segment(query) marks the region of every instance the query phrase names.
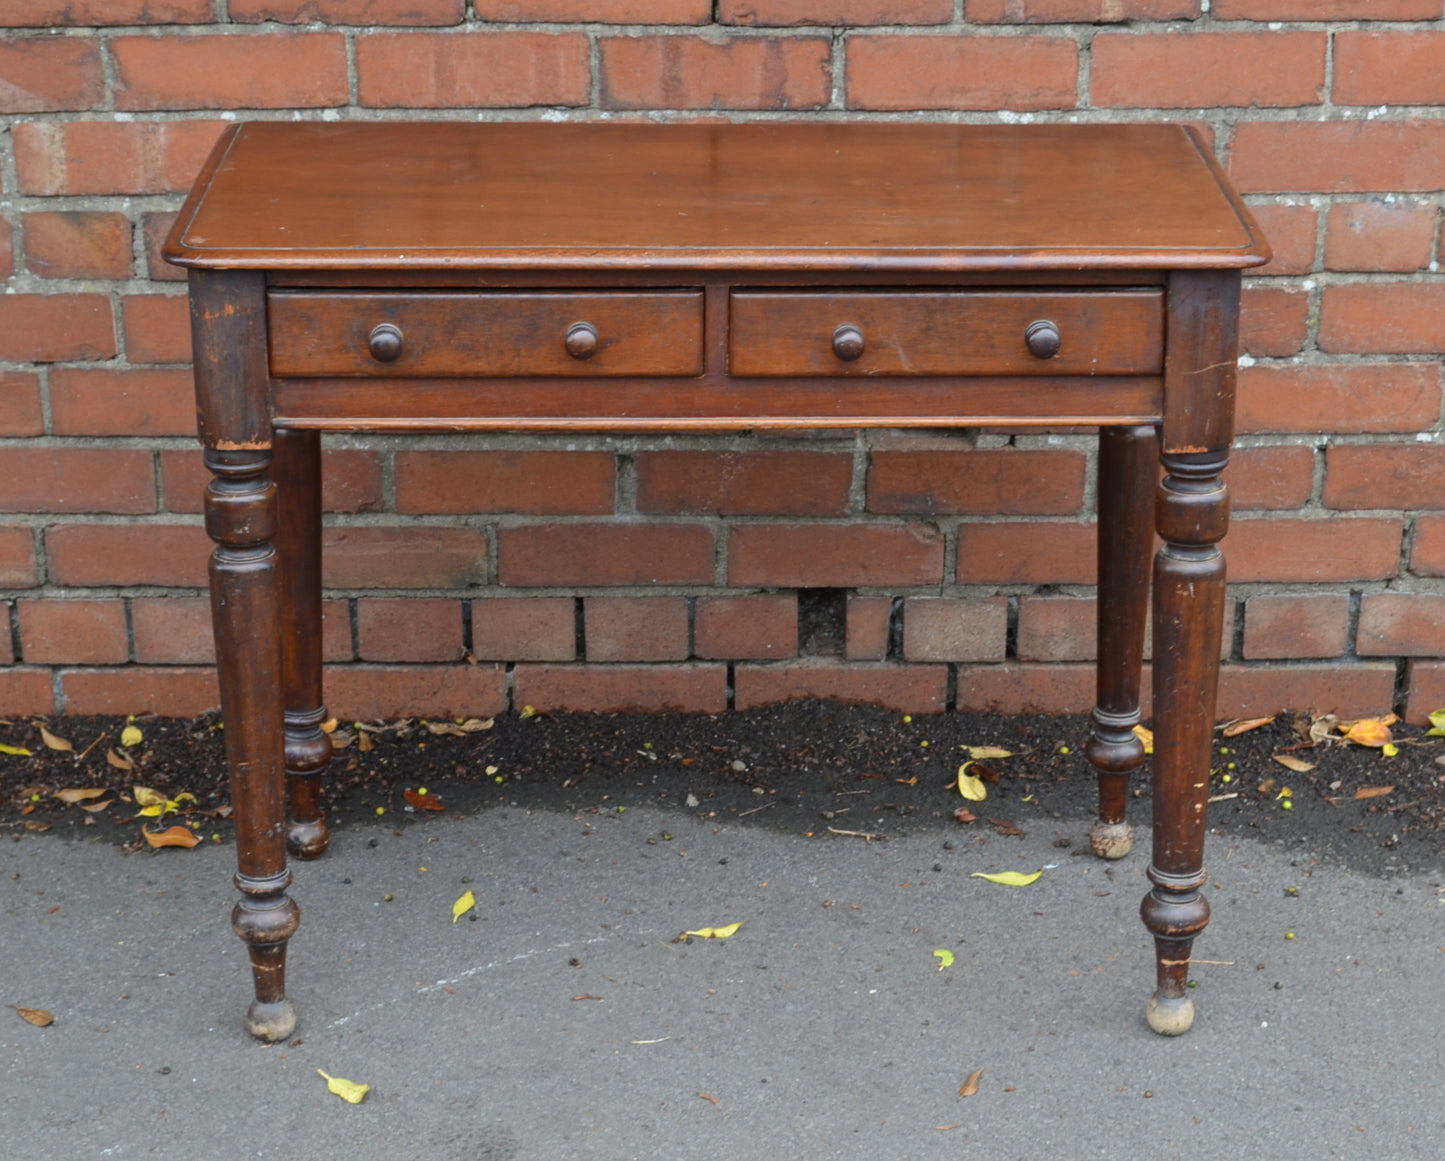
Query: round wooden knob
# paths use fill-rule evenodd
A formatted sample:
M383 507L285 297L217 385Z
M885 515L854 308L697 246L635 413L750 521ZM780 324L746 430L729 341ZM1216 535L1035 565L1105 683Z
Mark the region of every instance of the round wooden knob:
M1048 359L1057 355L1061 346L1061 336L1056 324L1049 320L1038 320L1029 324L1025 332L1025 342L1031 354L1040 359Z
M396 360L403 351L403 334L397 326L389 323L383 323L374 327L369 336L368 344L371 355L379 362L391 362Z
M571 325L565 336L565 346L568 353L575 359L584 360L591 358L599 349L600 341L596 327L586 321Z
M862 331L852 324L843 324L836 328L832 337L832 350L838 358L845 361L855 361L864 353L865 341Z

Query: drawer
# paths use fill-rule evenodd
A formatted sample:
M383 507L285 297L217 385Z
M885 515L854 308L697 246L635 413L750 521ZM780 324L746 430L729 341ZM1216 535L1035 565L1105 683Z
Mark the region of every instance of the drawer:
M819 376L1098 375L1158 374L1163 369L1164 295L1158 287L1112 291L801 291L735 290L730 297L729 370L735 376Z
M703 370L703 296L701 290L492 292L358 292L273 290L268 296L271 374L276 377L339 376L431 377L632 376L696 376Z

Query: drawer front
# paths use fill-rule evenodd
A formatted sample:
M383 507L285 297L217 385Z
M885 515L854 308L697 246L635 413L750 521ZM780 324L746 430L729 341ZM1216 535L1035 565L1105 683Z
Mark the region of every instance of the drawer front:
M735 376L818 376L1101 375L1160 374L1163 361L1164 308L1162 291L1154 287L1116 291L788 291L736 290L730 296L729 370Z
M633 292L356 292L276 290L268 295L271 374L276 377L344 376L371 377L696 376L703 368L703 294L694 290Z

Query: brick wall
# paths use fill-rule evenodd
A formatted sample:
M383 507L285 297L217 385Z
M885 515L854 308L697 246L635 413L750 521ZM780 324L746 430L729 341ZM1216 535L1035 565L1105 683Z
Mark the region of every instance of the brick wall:
M1445 183L1445 0L154 0L5 0L0 15L0 469L0 595L11 631L0 636L0 713L196 711L215 703L186 326L181 275L160 262L157 248L195 171L224 122L241 117L926 118L973 121L1182 119L1203 126L1273 240L1277 258L1245 287L1238 452L1229 473L1237 518L1227 546L1232 590L1220 713L1312 706L1351 714L1399 708L1415 718L1445 703L1445 443L1440 442L1445 283L1439 274L1441 201ZM912 710L990 706L1084 711L1091 704L1093 436L1025 431L965 437L866 432L807 437L335 439L326 451L328 700L344 715L497 711L507 706L723 710L804 694L863 699Z

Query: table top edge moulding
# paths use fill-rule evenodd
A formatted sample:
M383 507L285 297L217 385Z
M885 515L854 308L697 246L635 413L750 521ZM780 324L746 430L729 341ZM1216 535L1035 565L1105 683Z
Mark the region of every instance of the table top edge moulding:
M1267 241L1207 146L1189 126L1159 124L1013 126L825 121L722 124L258 121L230 127L218 142L164 244L166 260L188 269L199 431L211 477L205 503L217 661L237 831L235 930L248 945L255 993L247 1028L267 1042L291 1036L297 1016L285 993L286 944L301 922L285 857L319 858L329 841L319 788L332 746L322 728L321 431L564 430L685 432L808 427L1098 426L1097 702L1086 755L1098 778L1100 807L1089 845L1104 859L1129 853L1128 780L1145 759L1139 724L1143 641L1153 592L1153 847L1141 917L1155 944L1156 989L1146 1011L1153 1031L1178 1036L1194 1022L1187 983L1193 941L1206 927L1204 827L1223 613L1228 492L1222 477L1232 443L1241 271L1269 261Z

